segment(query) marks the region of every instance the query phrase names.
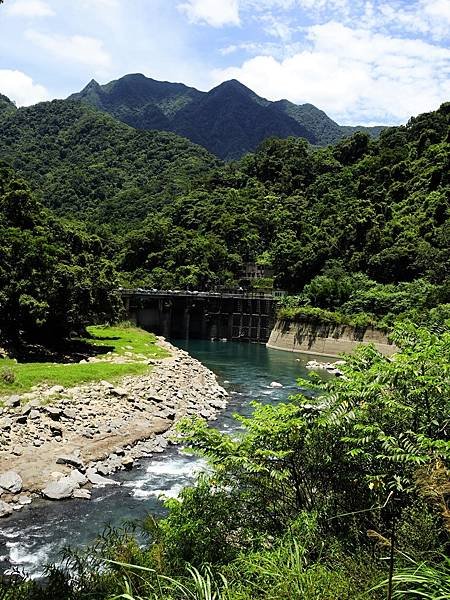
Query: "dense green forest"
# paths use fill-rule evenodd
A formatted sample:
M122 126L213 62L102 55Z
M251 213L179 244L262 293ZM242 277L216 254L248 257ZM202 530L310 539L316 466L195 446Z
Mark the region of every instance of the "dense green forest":
M135 287L210 289L237 285L244 263L256 261L274 267L276 286L293 293L285 309L308 306L350 315L364 313L363 322L380 322L389 327L399 314L424 321L430 309L449 302L450 231L449 226L450 167L449 104L445 104L437 111L414 118L405 126L384 130L377 141L360 132L328 148L313 149L302 138L268 139L253 153L234 163L221 163L200 147L170 133L138 131L75 101L55 101L17 110L4 99L5 110L0 121L0 156L30 183L33 197L59 216L49 216L57 226L47 225L53 232L75 220L69 227L98 242L94 253L117 271L120 284Z
M17 177L11 169L0 163L0 337L2 345L6 343L17 344L24 335L30 340L44 340L48 343L68 336L71 331L79 332L91 320L108 320L120 314L121 300L117 290L118 283L113 264L103 257L103 243L97 236L87 233L82 226L56 217L36 200L25 181Z

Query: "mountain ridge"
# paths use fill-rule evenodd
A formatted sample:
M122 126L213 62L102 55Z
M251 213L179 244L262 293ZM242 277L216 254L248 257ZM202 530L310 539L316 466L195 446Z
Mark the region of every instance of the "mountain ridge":
M309 103L298 105L287 100L271 101L260 96L236 79L224 81L207 92L203 92L184 84L156 80L135 72L102 85L92 79L80 92L70 95L68 99L87 103L138 129L171 131L203 146L218 157L226 160L237 159L246 153L254 151L266 137L303 137L311 144L321 146L332 144L358 131L363 131L376 138L385 127L342 126L335 122L323 111Z

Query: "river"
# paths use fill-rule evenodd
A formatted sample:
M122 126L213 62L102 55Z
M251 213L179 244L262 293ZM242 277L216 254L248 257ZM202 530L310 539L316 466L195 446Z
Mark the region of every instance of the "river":
M121 472L112 477L123 485L94 489L91 501L69 500L60 502L38 501L0 523L0 573L13 566L24 570L35 577L41 575L43 566L48 562L57 561L62 549L67 546L78 547L88 544L108 525L118 526L125 520L141 519L149 511L156 515L165 514L160 495L176 496L183 487L190 484L205 464L200 459L184 454L178 448L170 447L163 454L140 460L139 466L130 471ZM232 415L238 413L245 415L251 414L251 401L256 400L269 403L276 403L287 399L289 395L297 393L296 378L307 376L306 364L313 356L301 355L270 349L258 344L231 343L192 340L172 342L199 360L216 374L220 383L225 387L230 395L228 406L212 425L223 431L233 432L238 426ZM270 388L272 380L281 383L283 387Z

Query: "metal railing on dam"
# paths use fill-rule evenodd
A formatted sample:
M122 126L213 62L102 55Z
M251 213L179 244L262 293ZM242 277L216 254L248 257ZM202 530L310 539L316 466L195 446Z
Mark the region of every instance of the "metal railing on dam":
M144 328L169 338L223 339L267 343L275 320L275 309L278 293L272 293L241 290L205 291L163 290L136 288L136 289L120 289L129 319Z

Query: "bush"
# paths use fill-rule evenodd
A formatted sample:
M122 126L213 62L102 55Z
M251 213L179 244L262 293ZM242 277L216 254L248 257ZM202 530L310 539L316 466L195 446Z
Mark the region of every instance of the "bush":
M16 378L14 370L9 367L3 367L0 371L0 381L1 381L6 384L12 384L14 383Z

